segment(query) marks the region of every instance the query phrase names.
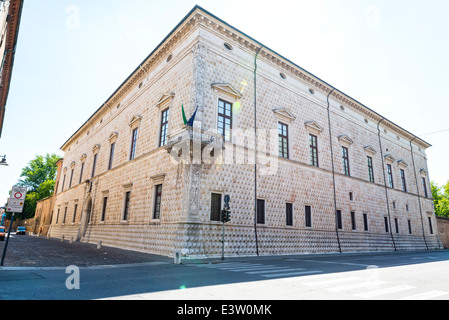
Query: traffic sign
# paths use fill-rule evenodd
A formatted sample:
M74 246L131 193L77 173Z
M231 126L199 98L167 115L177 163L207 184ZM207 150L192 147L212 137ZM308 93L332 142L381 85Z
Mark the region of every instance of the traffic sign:
M18 186L14 186L12 189L10 198L9 199L7 209L8 212L22 213L25 200L27 192L27 188L22 187Z

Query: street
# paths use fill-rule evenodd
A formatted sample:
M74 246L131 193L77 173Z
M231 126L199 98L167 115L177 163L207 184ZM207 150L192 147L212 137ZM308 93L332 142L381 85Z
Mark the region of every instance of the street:
M48 265L28 267L8 266L0 268L1 300L77 300L100 299L131 300L252 300L432 300L449 300L449 251L439 251L337 254L321 255L303 255L272 257L249 257L201 260L186 260L180 265L176 265L167 258L124 251L120 253L123 259L110 260L105 264L100 264L104 250L110 250L108 256L116 254L113 249L103 247L98 253L99 259L96 265L73 265L69 256L66 266L59 262L53 267ZM30 243L39 240L42 253L37 252L36 256L46 253L45 245L72 248L73 255L79 250L92 250L91 256L94 260L95 248L71 243L26 236L21 238L12 236L10 243L11 248L17 247L17 243ZM15 254L13 248L7 257L11 260ZM129 261L134 254L139 258Z

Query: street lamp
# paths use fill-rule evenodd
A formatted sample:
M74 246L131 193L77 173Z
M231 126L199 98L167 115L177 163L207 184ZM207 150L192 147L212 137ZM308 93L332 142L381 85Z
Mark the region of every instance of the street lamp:
M3 158L0 160L0 166L8 166L8 165L6 161L6 155L2 155L4 156L0 156L1 157Z

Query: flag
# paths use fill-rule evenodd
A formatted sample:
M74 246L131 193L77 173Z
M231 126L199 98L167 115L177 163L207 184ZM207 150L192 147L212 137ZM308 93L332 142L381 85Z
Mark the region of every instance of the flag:
M188 126L193 127L193 125L196 115L198 108L198 106L197 106L195 111L191 118L190 119L187 124Z
M184 125L187 125L188 121L187 123L187 120L184 109L183 104L182 107L182 113Z

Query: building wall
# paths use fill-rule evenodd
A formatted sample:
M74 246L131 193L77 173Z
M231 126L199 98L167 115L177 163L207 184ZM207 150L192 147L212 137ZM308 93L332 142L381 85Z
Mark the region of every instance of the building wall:
M418 140L410 144L411 135L387 121L378 124L382 117L365 108L357 108L347 99L342 102L341 95L330 95L330 129L327 108L327 95L322 85L297 76L297 69L280 62L269 49L262 50L257 59L257 96L254 89L255 52L257 48L250 40L236 40L236 33L226 31L227 26L204 13L196 12L179 27L191 26L184 32L171 35L174 44L155 61L144 64L145 72L124 84L121 97L101 109L62 147L65 153L63 169L55 204L51 235L93 242L101 240L103 244L172 256L176 250L185 249L189 256L217 256L221 254L222 223L211 221L211 193L231 195L232 222L226 225L226 255L281 254L320 252L431 249L440 247L433 210L424 143ZM183 127L181 105L185 107L188 118L198 106L196 126L211 135L216 134L218 102L219 98L234 104L233 120L234 138L254 131L254 103L257 103L257 130L277 130L278 122L287 123L289 130L289 159L276 158L277 170L269 175L258 173L256 182L254 163L233 163L219 160L212 164L182 164L175 162L164 147L158 148L161 114L165 108L170 107L169 144L176 146L187 129ZM309 133L318 135L319 167L310 166ZM161 219L153 219L155 187L163 183ZM265 223L254 225L256 190L258 199L265 200ZM342 145L349 149L351 176L344 176L342 162ZM129 161L132 130L139 127L136 159ZM388 162L392 165L395 188L385 188L384 171ZM129 220L122 219L126 191L131 191ZM223 143L225 148L236 154L253 151L235 146L235 141ZM373 158L375 183L368 181L367 155ZM286 202L293 205L293 226L286 226ZM306 227L304 215L305 206L312 206L312 227ZM110 144L116 142L113 169L108 171ZM335 209L342 211L342 229L336 230ZM408 191L402 191L400 168L405 171ZM98 156L95 176L91 179L92 165L95 152ZM363 229L363 213L368 217L368 232ZM101 221L105 196L107 200L105 220ZM355 212L356 228L352 228L350 212ZM90 222L87 216L90 200L93 206ZM426 180L428 198L424 197L423 176ZM80 169L84 161L84 174L79 184ZM389 221L389 231L385 230L384 217ZM232 52L224 47L224 41L233 47ZM276 146L270 152L277 156ZM74 178L69 188L72 169ZM73 220L75 204L78 212ZM398 222L398 233L395 227L395 218ZM429 216L433 227L432 233L429 224ZM170 52L173 58L166 62ZM409 234L408 219L412 227Z
M436 217L437 221L439 235L443 246L444 246L445 249L449 249L449 218L441 217Z

